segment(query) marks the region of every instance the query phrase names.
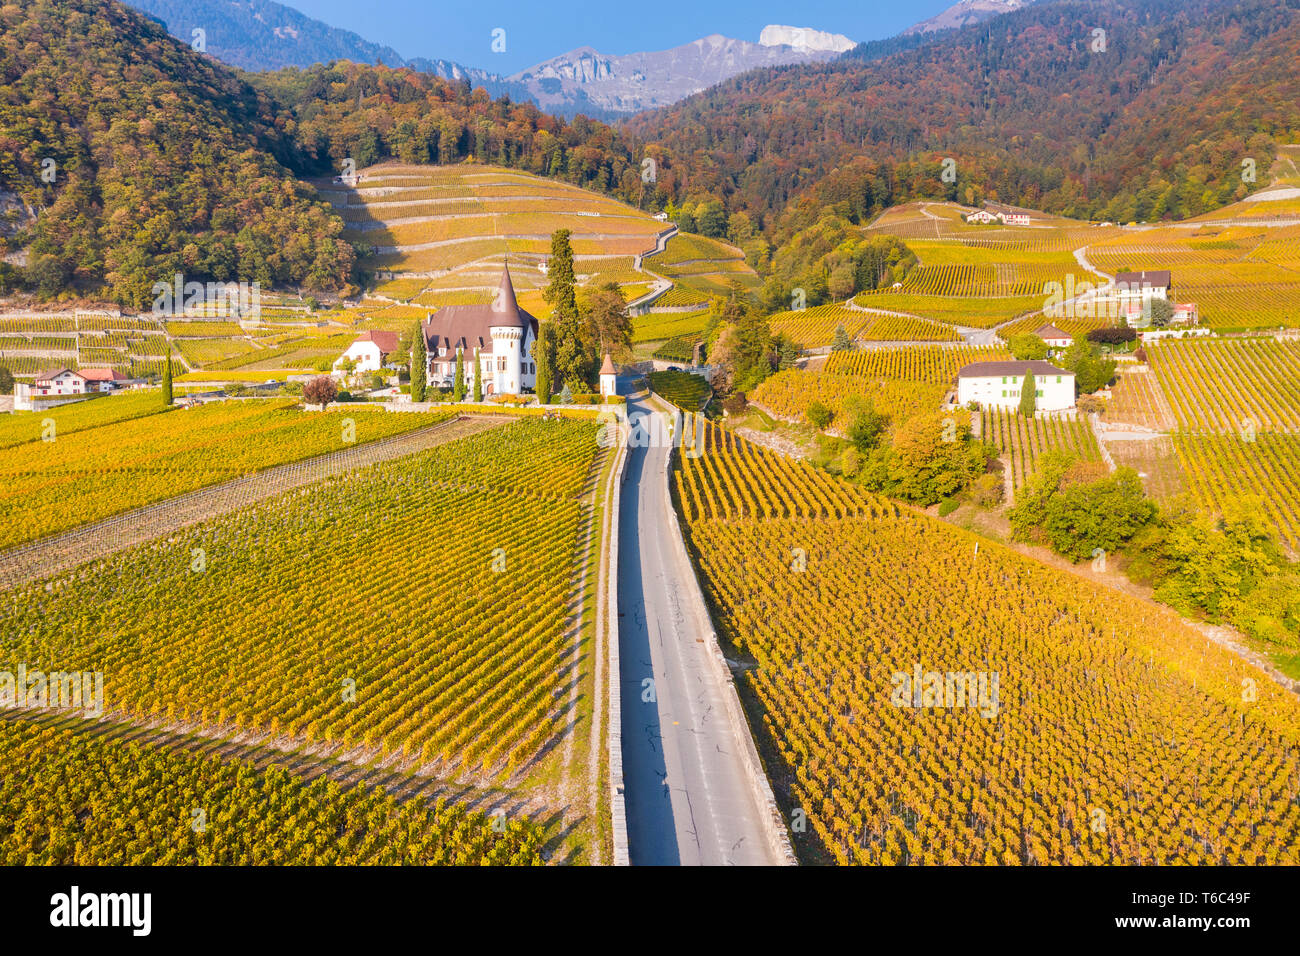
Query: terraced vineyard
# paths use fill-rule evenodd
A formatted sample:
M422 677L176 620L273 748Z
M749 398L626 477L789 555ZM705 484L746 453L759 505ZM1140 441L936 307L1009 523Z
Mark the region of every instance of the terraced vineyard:
M707 302L709 296L729 296L735 287L743 293L754 293L761 285L761 279L746 262L742 251L721 240L688 233L679 233L668 239L664 252L644 260L645 267L673 281L673 289L656 301L656 305L673 306Z
M1000 347L948 347L931 346L895 349L859 350L829 354L823 371L879 378L889 378L953 386L961 368L974 362L1008 360L1012 358L1010 352Z
M630 269L630 257L654 248L656 234L666 228L652 216L603 195L519 171L483 165L417 166L389 163L361 170L362 181L355 189L323 181L319 187L350 224L345 236L373 247L377 254L362 260L363 267L403 273L452 272L439 283L444 292L456 287L494 291L502 259L508 254L518 270L516 289L525 308L535 310L526 293L540 289L546 278L536 267L548 255L550 234L559 228L571 229L578 274L594 273L602 260L618 260ZM426 287L402 290L402 299L411 300ZM429 298L424 305L452 304Z
M692 412L700 409L703 402L712 395L712 389L707 380L702 377L689 372L660 371L650 373L648 377L651 389L668 401L679 407Z
M962 342L964 337L949 326L923 319L889 315L873 315L870 322L858 334L858 339L864 341L893 342Z
M653 358L665 361L687 364L693 362L695 345L701 338L695 334L678 335L660 344L653 352Z
M802 309L775 313L769 317L769 324L774 334L785 334L800 348L809 349L826 347L832 344L836 328L842 326L852 340L872 321L873 315L861 311L848 309L839 304L825 304Z
M402 803L379 788L347 787L322 779L309 782L276 766L262 770L210 756L155 748L86 732L62 729L15 717L0 718L0 759L5 766L25 768L20 786L0 784L0 863L7 865L323 865L356 864L406 865L459 864L535 865L541 862L541 831L527 820L511 820L503 826L458 804L413 800Z
M704 332L708 319L707 309L693 312L654 312L633 318L633 328L632 341L636 343L650 341L658 341L687 336L699 336Z
M1168 340L1148 349L1149 362L1181 430L1234 433L1249 429L1288 432L1300 431L1300 340L1248 339L1244 340Z
M1175 614L1035 562L994 543L898 507L806 466L759 449L708 425L701 457L679 457L673 479L704 586L729 655L754 661L737 679L785 818L807 821L793 836L804 861L849 864L1251 864L1300 862L1300 702L1264 674L1187 626ZM1241 691L1247 677L1258 690L1252 698Z
M1155 377L1148 368L1124 366L1121 370L1117 382L1112 388L1112 398L1105 410L1105 422L1139 426L1156 431L1164 431L1174 426Z
M422 415L389 414L373 407L317 412L298 411L291 400L251 400L214 403L99 424L75 418L72 433L55 432L48 441L40 423L46 413L21 413L12 419L13 440L24 439L0 456L0 550L274 465L295 461L434 424L438 419ZM54 414L68 416L139 408L146 399L114 396ZM162 402L155 392L152 402Z
M1292 551L1300 552L1300 435L1259 432L1251 436L1189 432L1174 432L1173 439L1188 491L1208 509L1220 512L1228 499L1257 498L1261 509L1278 529L1283 541Z
M1163 227L1130 231L1122 236L1088 247L1089 260L1107 272L1144 269L1170 269L1173 277L1172 296L1178 301L1196 302L1202 323L1223 331L1300 327L1300 315L1295 304L1300 285L1296 272L1300 262L1300 227L1268 228L1263 222L1259 225L1225 226L1206 225L1196 230Z
M1032 334L1045 325L1050 323L1073 337L1084 335L1095 329L1113 326L1117 321L1106 316L1049 316L1042 314L1035 314L1025 318L1014 321L998 329L997 334L1003 341L1008 341L1014 336L1020 334Z
M1050 448L1072 452L1082 461L1101 461L1099 446L1087 420L1082 418L1070 419L1059 417L1026 417L1018 412L1005 409L983 409L981 413L983 438L997 446L1001 457L1006 464L1013 489L1019 489L1034 471L1038 457Z
M38 414L21 412L0 416L0 450L41 440L43 436L52 435L55 439L88 429L156 414L169 410L163 404L160 391L145 391L132 393L103 396L45 410ZM50 421L54 423L52 433L48 427Z
M1168 341L1148 350L1149 361L1176 426L1174 445L1188 491L1206 508L1219 511L1227 499L1254 495L1291 550L1300 550L1300 515L1296 510L1297 476L1300 472L1300 341L1271 339L1197 340Z
M272 735L331 752L356 751L453 776L511 777L553 742L572 719L568 689L575 678L570 615L579 566L580 496L591 477L597 448L592 422L528 419L305 488L132 549L52 580L0 593L0 670L27 666L103 672L107 711L116 719L199 726L212 734Z
M1030 296L986 299L919 295L900 290L859 293L853 300L861 308L905 313L949 325L986 329L1025 315L1038 312L1044 307L1045 297L1041 294Z
M845 402L851 398L869 399L877 411L890 416L894 423L900 423L913 415L938 409L947 390L946 386L930 383L916 383L800 369L789 369L777 373L762 382L753 393L753 400L783 418L805 421L809 406L817 401L833 412L832 428L842 428Z

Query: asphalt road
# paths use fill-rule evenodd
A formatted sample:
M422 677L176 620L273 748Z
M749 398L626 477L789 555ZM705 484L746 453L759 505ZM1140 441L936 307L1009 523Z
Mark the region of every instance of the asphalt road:
M630 447L621 494L619 592L623 765L630 859L633 865L757 865L778 863L765 838L761 814L740 760L741 746L726 717L723 682L707 658L709 625L698 619L688 588L694 587L684 547L676 539L668 515L671 505L664 473L665 448ZM629 399L629 413L651 411L647 404Z

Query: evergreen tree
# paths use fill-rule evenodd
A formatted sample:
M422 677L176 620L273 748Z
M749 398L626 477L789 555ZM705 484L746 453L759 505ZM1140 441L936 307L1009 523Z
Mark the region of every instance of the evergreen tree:
M415 327L411 357L410 381L411 397L413 402L422 402L426 400L427 384L427 353L421 325L417 320Z
M844 326L840 324L835 327L831 352L838 352L851 351L853 348L853 344Z
M562 404L571 404L573 400L573 393L568 383L566 382L560 394L560 399Z
M576 281L573 252L570 241L571 231L567 229L560 229L553 233L551 241L551 250L548 266L549 283L543 294L545 301L553 307L553 318L560 315L578 315L575 287Z
M536 366L536 376L535 391L538 397L539 404L549 404L551 398L552 376L552 330L550 322L540 323L537 337L533 346L533 355Z
M458 347L456 355L453 388L453 395L455 402L463 401L465 394L463 356L463 351Z
M475 348L474 353L473 399L476 403L483 401L482 364L479 350Z
M1027 417L1033 417L1036 411L1036 385L1033 372L1027 372L1022 384L1019 410L1021 414Z
M544 293L544 299L553 307L549 322L552 327L551 351L553 380L568 385L578 385L585 388L595 366L597 345L577 305L574 260L570 239L570 230L560 229L553 234L548 268L549 284Z
M162 381L162 392L163 404L170 407L173 403L173 378L171 358L169 353L165 363Z

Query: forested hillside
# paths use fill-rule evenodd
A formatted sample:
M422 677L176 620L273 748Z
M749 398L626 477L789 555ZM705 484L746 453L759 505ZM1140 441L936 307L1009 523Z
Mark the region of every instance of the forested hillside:
M505 97L494 100L483 89L471 89L469 84L411 70L342 62L331 65L258 74L251 79L280 105L279 125L294 132L307 162L318 170L335 169L349 156L359 168L387 159L420 164L449 164L469 159L513 167L614 194L631 202L660 205L669 195L658 169L649 184L643 180L640 161L628 139L606 124L580 116L569 122L542 112L535 105L516 103Z
M1246 157L1266 169L1277 141L1289 141L1300 129L1300 80L1294 66L1300 47L1300 0L1106 0L1043 4L937 37L919 48L886 55L864 48L834 63L758 71L738 77L664 110L630 120L628 130L663 148L681 190L724 197L729 212L744 210L767 228L790 201L803 198L807 209L790 228L806 227L827 202L844 202L844 211L857 219L904 200L924 196L974 202L987 197L1074 216L1127 220L1195 215L1240 197L1254 186L1240 175ZM955 160L955 180L945 182L943 159Z
M158 24L121 5L100 0L35 0L0 7L0 190L9 199L2 248L17 265L5 265L0 282L9 289L22 283L48 296L74 282L83 292L100 288L124 304L140 308L152 302L151 285L181 271L190 279L295 284L318 290L338 289L350 281L355 253L340 237L342 223L286 166L297 165L294 143L271 123L274 112L269 102L227 69L172 39Z

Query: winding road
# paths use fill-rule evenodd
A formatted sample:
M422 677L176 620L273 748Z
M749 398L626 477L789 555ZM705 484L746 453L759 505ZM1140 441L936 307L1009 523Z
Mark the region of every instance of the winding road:
M618 596L623 764L630 862L634 865L760 865L780 863L767 837L761 808L741 757L747 742L739 738L727 716L725 694L732 693L709 656L712 629L693 593L695 585L687 555L670 516L671 503L665 469L668 447L648 447L642 430L642 440L631 440L621 496ZM654 412L647 401L628 398L629 414ZM620 382L620 391L626 395L629 383Z

